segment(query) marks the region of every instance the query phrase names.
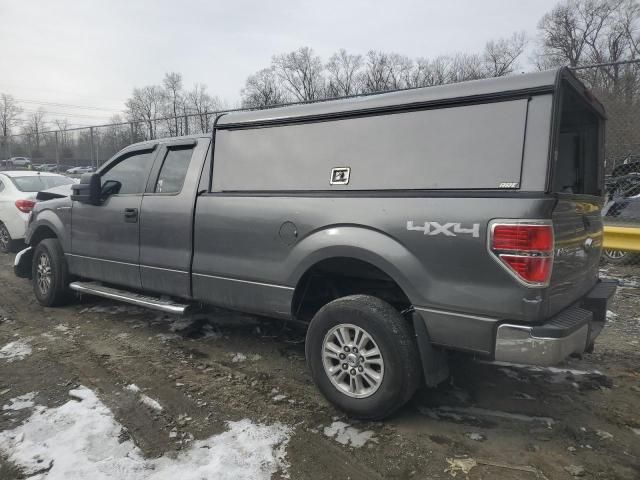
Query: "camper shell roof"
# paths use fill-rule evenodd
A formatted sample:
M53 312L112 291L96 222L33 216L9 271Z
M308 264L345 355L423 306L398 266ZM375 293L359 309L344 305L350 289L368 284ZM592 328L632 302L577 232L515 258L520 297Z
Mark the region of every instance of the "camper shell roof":
M600 115L604 117L604 108L588 91L584 85L567 67L557 69L511 76L470 81L431 87L409 89L377 94L264 109L223 114L216 123L217 129L252 128L278 124L328 120L335 118L421 109L506 99L552 93L558 89L564 79L589 102Z

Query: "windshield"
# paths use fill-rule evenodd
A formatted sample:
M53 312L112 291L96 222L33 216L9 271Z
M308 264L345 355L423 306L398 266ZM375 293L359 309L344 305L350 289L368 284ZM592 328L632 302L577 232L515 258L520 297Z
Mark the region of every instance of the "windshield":
M63 176L59 176L33 175L35 176L11 177L18 190L25 192L37 192L64 185L69 185L75 182L71 179Z

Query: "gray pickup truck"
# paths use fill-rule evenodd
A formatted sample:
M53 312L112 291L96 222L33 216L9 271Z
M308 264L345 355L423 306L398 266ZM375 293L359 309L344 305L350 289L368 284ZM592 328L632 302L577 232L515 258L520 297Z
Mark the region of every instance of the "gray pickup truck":
M384 418L409 399L422 381L432 387L447 377L447 351L454 350L497 361L546 366L591 349L604 324L607 305L617 286L597 277L602 244L604 114L602 106L568 69L551 71L282 108L218 115L212 134L147 141L126 147L94 173L86 173L70 193L41 192L27 231L28 248L16 256L15 273L32 278L35 296L42 305L53 306L68 300L70 291L101 296L180 314L194 306L211 305L307 323L306 355L311 374L322 393L345 412L360 418Z

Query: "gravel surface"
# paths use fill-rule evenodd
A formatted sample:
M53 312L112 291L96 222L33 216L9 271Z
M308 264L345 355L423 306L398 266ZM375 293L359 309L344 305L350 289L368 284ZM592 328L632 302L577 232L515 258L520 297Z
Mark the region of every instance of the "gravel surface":
M0 479L21 478L56 478L56 457L43 462L42 469L26 468L11 455L13 443L28 440L15 433L29 430L35 412L65 412L70 401L87 401L69 394L80 391L107 414L120 433L119 442L135 450L141 462L170 472L187 459L202 459L202 449L233 437L231 457L251 445L234 433L238 425L250 432L286 432L286 441L271 433L261 447L271 459L271 478L312 479L435 479L439 478L560 479L581 478L638 480L640 471L640 268L603 268L602 274L622 281L595 352L551 369L486 364L464 356L452 358L452 378L437 389L422 388L408 405L386 422L356 422L346 417L323 400L310 379L304 359L304 332L280 322L217 309L183 319L86 296L63 308L49 309L36 304L29 282L13 277L11 254L0 258ZM234 464L240 478L248 472ZM267 465L259 459L251 465Z

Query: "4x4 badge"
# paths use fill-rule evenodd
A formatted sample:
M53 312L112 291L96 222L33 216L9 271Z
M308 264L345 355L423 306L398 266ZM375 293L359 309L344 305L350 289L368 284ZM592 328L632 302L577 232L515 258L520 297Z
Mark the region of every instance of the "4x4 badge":
M424 222L424 226L415 226L413 221L407 221L407 231L421 231L425 235L433 236L437 235L452 236L456 236L460 234L469 234L476 238L480 236L480 224L476 223L471 224L471 228L464 228L461 223L452 222L441 224L438 222Z

